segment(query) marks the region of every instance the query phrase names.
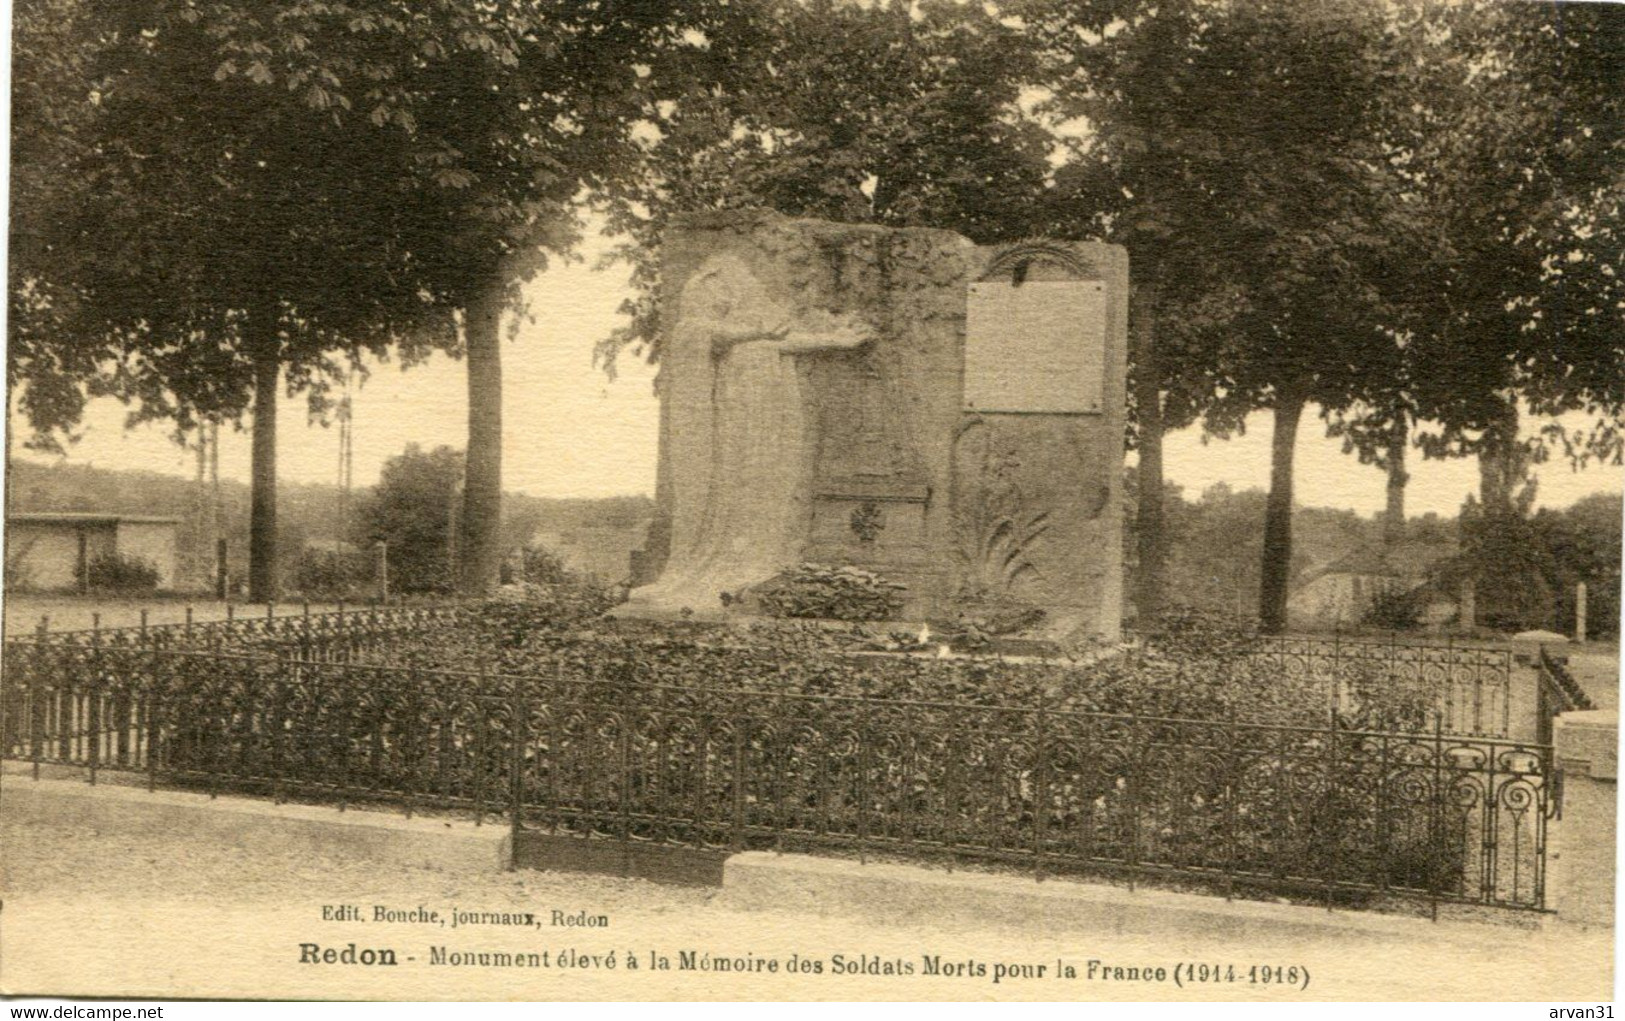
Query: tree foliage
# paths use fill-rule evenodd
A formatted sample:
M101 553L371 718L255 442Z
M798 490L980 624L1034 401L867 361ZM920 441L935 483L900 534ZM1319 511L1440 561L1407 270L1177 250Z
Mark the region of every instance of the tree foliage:
M358 504L355 539L364 550L382 543L387 545L391 590L405 593L450 592L454 578L452 558L454 538L452 532L458 485L462 476L463 453L444 445L428 451L413 445L384 463L378 485Z
M980 243L1013 239L1042 231L1051 137L1021 106L1022 90L1038 73L1034 52L1018 30L989 8L943 0L862 4L836 0L759 0L741 5L709 39L706 62L670 72L671 92L651 109L643 133L647 150L642 171L605 192L609 224L630 239L618 255L632 264L635 296L624 308L631 322L600 345L600 355L611 360L625 346L655 356L661 326L655 296L659 278L659 240L675 214L703 209L767 207L788 215L898 226L928 226L956 231Z
M81 380L102 368L99 387L136 403L136 417L172 419L185 429L199 416L236 419L253 403L265 442L256 459L269 531L273 524L274 414L278 368L320 408L328 381L359 366L362 352L414 360L436 345L471 354L470 545L492 550L500 518L500 321L525 277L577 241L577 195L623 171L651 52L688 45L681 27L691 4L629 1L588 5L511 0L493 3L308 0L271 7L246 1L141 0L119 5L30 0L43 6L20 21L29 28L19 89L32 120L52 142L19 178L39 235L12 276L12 300L44 306L37 319L71 314L71 330L47 320L20 349L30 378ZM71 425L81 407L42 391L24 404L38 428Z

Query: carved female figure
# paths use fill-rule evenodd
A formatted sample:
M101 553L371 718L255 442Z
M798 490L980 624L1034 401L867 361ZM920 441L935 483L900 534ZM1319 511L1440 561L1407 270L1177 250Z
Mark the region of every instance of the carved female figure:
M721 593L733 593L761 582L794 563L803 541L810 512L811 445L807 437L809 417L796 356L859 347L871 339L872 331L855 318L821 311L796 312L775 300L740 258L726 254L710 259L683 287L669 341L672 358L665 368L675 374L709 375L711 393L685 388L692 398L709 398L705 412L675 418L669 442L690 447L684 470L704 477L681 479L673 512L672 548L661 578L631 594L634 604L701 611L719 608Z

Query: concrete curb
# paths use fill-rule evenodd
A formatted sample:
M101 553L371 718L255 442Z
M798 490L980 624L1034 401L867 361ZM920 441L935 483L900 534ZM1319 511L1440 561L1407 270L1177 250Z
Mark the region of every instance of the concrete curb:
M299 853L366 860L387 866L428 868L447 872L499 870L508 867L510 834L507 825L476 826L471 822L398 816L363 810L340 811L333 807L281 804L227 796L211 799L207 795L163 790L152 792L130 786L51 779L33 780L8 773L0 783L0 814L8 824L41 823L131 835L185 832L222 843L273 853Z
M1226 901L1214 896L1050 880L1040 883L1029 877L935 870L912 866L827 859L802 855L749 852L731 856L724 866L723 891L719 899L735 908L855 916L878 923L929 923L947 927L993 923L1055 931L1233 939L1242 942L1282 936L1316 938L1334 934L1342 939L1460 941L1481 946L1487 931L1506 930L1508 924L1540 927L1538 917L1522 914L1486 930L1486 923L1442 917L1437 920L1243 900Z

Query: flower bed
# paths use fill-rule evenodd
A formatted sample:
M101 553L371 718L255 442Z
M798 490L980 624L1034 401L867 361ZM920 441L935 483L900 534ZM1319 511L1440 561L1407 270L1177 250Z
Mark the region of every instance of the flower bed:
M1436 694L1417 679L1385 676L1378 663L1352 662L1340 669L1334 685L1321 676L1286 671L1253 653L1252 638L1195 624L1180 626L1136 644L1074 660L940 655L936 645L929 652L877 653L875 645L908 645L908 634L892 640L872 627L788 621L760 621L744 627L690 622L657 622L559 615L553 602L488 602L457 619L391 642L381 662L432 670L452 670L601 682L610 687L633 684L1010 707L1044 706L1052 710L1323 727L1332 724L1347 730L1415 730L1431 728Z
M1024 868L1174 874L1352 903L1397 894L1539 907L1538 867L1546 762L1539 749L1428 733L1373 732L1371 704L1335 707L1321 677L1279 671L1242 637L1185 626L1119 654L1079 663L872 654L873 631L808 624L737 628L602 620L546 594L427 615L373 643L339 628L330 655L313 634L290 645L229 650L19 641L7 651L5 747L22 758L148 771L153 780L335 799L507 811L518 824L634 840L716 847L795 847L995 861Z

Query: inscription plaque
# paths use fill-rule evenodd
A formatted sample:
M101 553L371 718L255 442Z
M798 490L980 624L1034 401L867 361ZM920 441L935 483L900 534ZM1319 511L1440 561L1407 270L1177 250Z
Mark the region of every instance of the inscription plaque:
M1018 285L1002 282L979 282L969 285L965 345L964 408L971 411L1033 413L1101 413L1103 409L1107 305L1103 281L1031 281Z

